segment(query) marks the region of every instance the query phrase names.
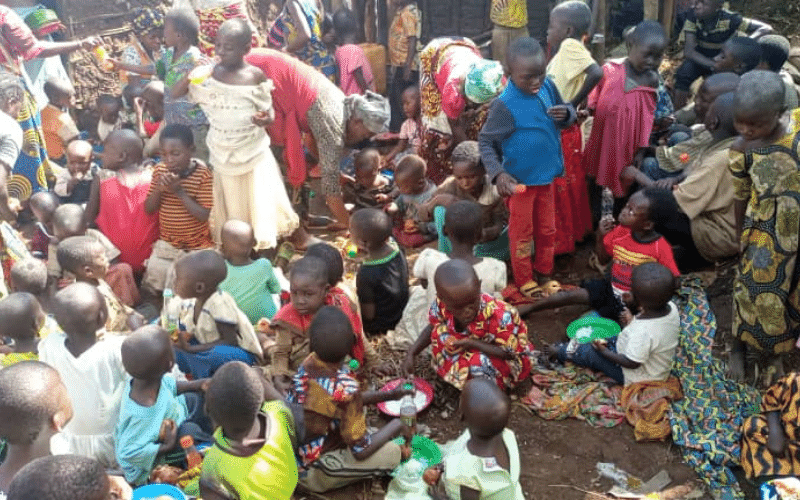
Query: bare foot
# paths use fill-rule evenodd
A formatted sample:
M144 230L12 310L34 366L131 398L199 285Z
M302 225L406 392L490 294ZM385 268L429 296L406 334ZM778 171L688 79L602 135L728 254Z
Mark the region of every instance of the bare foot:
M548 361L552 362L556 360L560 345L558 344L546 344L546 343L542 345L541 352L546 356Z
M745 351L741 350L732 350L729 354L727 373L728 377L738 382L744 382L745 378Z

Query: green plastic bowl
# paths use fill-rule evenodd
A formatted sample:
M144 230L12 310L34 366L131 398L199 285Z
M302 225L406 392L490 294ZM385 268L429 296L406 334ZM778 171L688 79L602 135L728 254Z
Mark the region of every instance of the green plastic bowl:
M426 468L441 462L442 456L439 445L432 440L424 436L419 435L415 435L412 440L411 447L412 451L411 458L416 459L425 465ZM404 438L400 437L394 440L394 442L400 445L404 445Z
M580 343L589 343L595 340L610 338L616 336L620 333L621 329L618 323L606 318L591 316L584 316L574 321L567 326L567 336L571 339L575 339Z

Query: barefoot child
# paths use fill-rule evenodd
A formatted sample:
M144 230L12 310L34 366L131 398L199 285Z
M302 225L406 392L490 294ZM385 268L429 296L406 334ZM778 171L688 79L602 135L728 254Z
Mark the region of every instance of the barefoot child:
M354 179L346 178L348 183L343 186L343 195L345 203L352 203L354 210L365 208L381 208L386 205L387 196L392 190L391 179L380 173L381 163L381 156L377 149L371 148L366 148L357 153L354 160Z
M0 300L0 339L7 338L14 343L10 346L0 346L1 348L10 347L10 351L5 352L0 348L0 369L22 361L38 359L38 353L39 333L45 322L45 316L36 298L29 293L21 292L15 292Z

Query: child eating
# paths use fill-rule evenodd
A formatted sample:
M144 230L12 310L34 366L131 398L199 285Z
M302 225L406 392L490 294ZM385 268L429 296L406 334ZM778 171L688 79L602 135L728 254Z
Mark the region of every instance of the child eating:
M437 189L435 184L430 180L426 178L426 167L423 159L415 155L407 155L399 162L395 170L396 197L393 204L386 208L388 212L396 216L396 221L401 225L393 227L392 234L399 244L404 247L415 248L435 239L435 229L433 225L423 220L424 209L423 205L431 199Z
M41 119L42 131L49 160L64 166L65 146L78 137L80 131L68 111L74 106L74 89L69 81L50 76L44 84L43 90L49 102L41 111Z
M97 167L92 163L93 151L91 144L87 141L75 140L66 145L66 169L61 170L57 176L54 192L62 203L84 205L89 201L92 181Z
M392 190L391 179L380 173L381 157L377 149L371 148L366 148L357 153L354 160L354 179L346 178L347 182L343 188L343 195L345 203L352 203L354 210L365 208L380 208L385 205L387 195Z
M530 355L532 347L528 340L527 328L516 311L507 304L481 292L480 281L472 265L464 260L452 259L441 264L433 275L438 299L430 307L430 322L407 352L403 365L404 371L409 374L413 373L415 356L432 344L432 365L437 374L446 382L461 390L469 378L488 377L503 389L512 388L529 375L531 367Z
M0 341L7 338L13 342L10 346L0 346L0 369L22 361L38 359L38 351L39 333L45 322L45 316L38 301L32 294L23 292L15 292L0 300ZM10 347L10 351L4 352L5 347Z

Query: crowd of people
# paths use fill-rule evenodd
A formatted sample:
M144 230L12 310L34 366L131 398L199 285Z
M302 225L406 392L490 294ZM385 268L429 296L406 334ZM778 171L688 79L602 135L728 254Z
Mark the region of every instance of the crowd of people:
M591 8L581 0L560 2L551 11L545 46L528 35L524 0L492 1L492 56L466 37L440 37L422 44L421 12L414 0L392 0L386 67L374 64L358 43L360 16L344 7L328 13L320 0L287 0L263 41L242 9L223 8L223 21L210 24L197 8L138 8L130 15L131 41L120 58L100 57L123 85L120 95L100 95L79 120L73 107L73 85L63 74L49 75L36 93L21 61L103 47L99 37L61 43L47 40L48 30L0 4L0 122L0 234L4 246L0 333L0 498L106 498L157 483L176 485L189 496L207 499L291 498L296 487L319 493L388 474L412 454L413 425L395 418L378 429L368 427L364 407L414 394L406 385L382 392L365 389L383 376L412 379L425 351L440 383L458 389L465 431L425 476L431 498L523 498L516 436L508 427L511 391L525 391L538 363L572 363L601 373L623 388L620 403L638 441L670 438L669 402L682 398L681 384L671 373L684 326L674 299L681 277L696 270L737 268L732 287L733 341L728 367L730 379L744 381L755 351L778 376L800 333L800 267L796 261L800 231L800 116L797 87L785 67L792 47L768 25L723 8L722 0L696 0L684 23L684 59L669 87L659 69L671 36L655 21L644 21L625 31L626 57L596 62L585 45L592 22ZM800 475L797 374L790 374L772 385L741 429L741 465L750 480ZM525 318L542 310L581 303L621 330L611 338L533 346ZM582 244L602 277L575 285L554 279L579 271L572 256ZM400 372L376 352L376 341L389 337L406 339ZM312 185L322 196L330 217L311 213ZM388 71L388 99L375 91L378 72ZM345 276L345 257L359 261L354 281ZM335 236L347 236L347 249L333 244Z

